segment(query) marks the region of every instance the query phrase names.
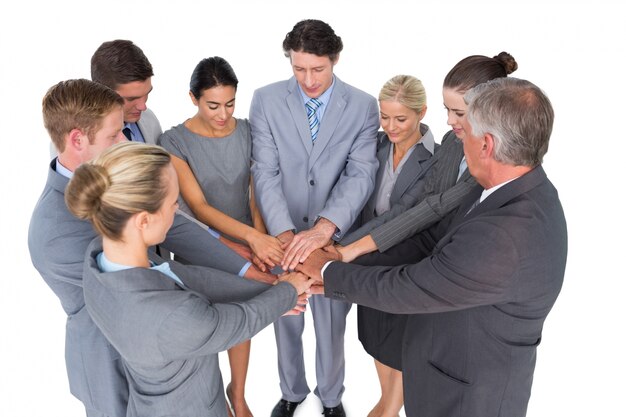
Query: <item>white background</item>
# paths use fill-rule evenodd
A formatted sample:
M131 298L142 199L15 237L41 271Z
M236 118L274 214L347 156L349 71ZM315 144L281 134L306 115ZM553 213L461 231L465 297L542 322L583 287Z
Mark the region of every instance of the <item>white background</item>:
M438 140L447 130L441 95L442 78L457 61L470 54L494 55L504 50L516 57L520 69L513 75L531 80L549 94L557 115L550 148L543 165L559 191L569 225L569 257L563 290L544 327L543 340L539 350L528 416L600 416L623 415L624 376L624 273L618 262L625 247L622 240L625 231L622 206L617 204L624 188L616 182L623 170L625 114L624 68L626 25L613 2L543 2L397 1L197 1L23 1L0 5L0 118L2 149L0 252L4 261L0 297L0 416L82 416L82 405L69 394L63 354L65 316L58 301L30 264L26 241L30 213L46 180L49 140L41 121L41 99L48 88L62 79L88 77L90 56L103 41L120 38L133 40L146 53L155 70L149 104L166 130L195 113L187 95L189 76L199 59L216 55L226 58L233 66L240 80L235 116L246 117L253 89L290 76L290 67L280 48L285 34L302 18L317 18L329 22L344 41L345 49L334 71L341 79L376 96L384 81L399 73L413 74L423 81L430 101L426 120ZM344 404L351 417L364 416L379 396L373 364L356 339L356 313L352 310L346 340L347 372ZM253 339L247 396L250 407L257 417L267 416L280 395L276 370L273 332L270 327ZM310 386L314 388L312 325L305 330ZM322 406L311 394L298 415L319 415ZM222 370L227 381L229 366L223 360Z

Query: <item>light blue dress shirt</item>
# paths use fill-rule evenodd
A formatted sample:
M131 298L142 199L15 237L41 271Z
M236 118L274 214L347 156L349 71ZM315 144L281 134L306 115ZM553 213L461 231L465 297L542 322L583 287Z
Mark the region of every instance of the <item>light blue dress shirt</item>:
M98 267L102 272L115 272L133 268L133 267L111 262L105 255L103 251L96 256ZM156 270L166 275L170 278L178 283L179 285L184 286L182 281L170 268L167 262L157 265L154 262L150 261L151 269Z

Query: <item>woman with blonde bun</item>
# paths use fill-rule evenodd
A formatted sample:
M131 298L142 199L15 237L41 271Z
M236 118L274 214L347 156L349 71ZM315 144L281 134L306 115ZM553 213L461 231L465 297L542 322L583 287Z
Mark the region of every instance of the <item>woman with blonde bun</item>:
M87 249L84 277L85 303L94 322L122 357L129 384L128 416L228 416L217 354L249 338L284 314L302 312L311 280L298 272L286 275L274 286L246 280L211 268L177 264L173 261L165 262L149 248L161 242L172 223L178 204L178 180L169 154L161 147L128 142L110 148L94 161L78 167L66 190L66 203L73 214L82 219L89 219L101 237L94 240Z

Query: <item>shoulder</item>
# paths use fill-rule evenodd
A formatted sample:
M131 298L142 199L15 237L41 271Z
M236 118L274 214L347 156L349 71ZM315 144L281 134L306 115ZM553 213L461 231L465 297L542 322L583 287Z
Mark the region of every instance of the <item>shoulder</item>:
M253 92L255 96L264 98L265 97L272 96L285 93L288 91L289 85L291 80L284 80L275 82L259 88Z
M187 129L185 128L183 123L172 127L161 134L158 140L159 145L163 146L169 143L175 143L183 140L186 135Z

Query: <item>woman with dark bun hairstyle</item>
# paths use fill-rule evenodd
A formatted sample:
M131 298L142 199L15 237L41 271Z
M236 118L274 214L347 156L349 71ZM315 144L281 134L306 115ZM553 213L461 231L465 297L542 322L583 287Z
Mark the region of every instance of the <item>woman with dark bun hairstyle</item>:
M273 286L243 279L214 269L180 264L174 261L166 262L149 249L163 241L178 207L178 180L169 154L161 147L130 142L111 147L92 162L79 165L67 187L65 197L69 210L80 219L90 220L100 237L93 241L87 249L83 279L85 303L91 317L110 343L121 355L129 385L128 417L151 416L203 416L226 417L228 413L219 366L217 353L250 338L282 315L302 311L297 305L304 303L312 280L299 273L292 273L283 277Z
M346 246L338 248L344 262L354 262L363 265L385 265L386 259L384 255L355 258L377 250L382 253L393 246L434 224L458 207L463 198L475 186L475 181L467 170L464 158L462 141L466 136L467 122L466 115L467 107L463 98L464 93L479 84L498 78L505 77L517 69L517 64L514 58L505 51L492 58L480 55L469 56L456 64L445 77L443 85L443 100L448 116L447 124L453 129L445 134L435 156L436 162L425 178L424 194L428 197L403 213L372 230L366 235ZM397 386L394 370L402 371L402 345L406 316L387 313L363 306L358 306L358 334L364 348L375 359L381 384L382 397L367 417L397 417L397 389L389 388Z
M235 108L238 79L231 65L222 57L217 56L203 59L197 64L191 76L189 87L189 95L197 111L192 117L166 131L160 136L158 143L171 153L173 165L177 171L181 193L181 209L227 237L226 244L233 239L250 247L247 254L239 253L248 259L252 254L261 262L254 262L264 270L279 263L283 255L280 243L275 237L267 235L265 226L255 202L250 173L251 161L251 135L248 120L233 117ZM245 387L251 344L249 340L228 350L231 380L226 389L227 397L237 417L253 417L245 399ZM185 253L177 254L184 258Z

